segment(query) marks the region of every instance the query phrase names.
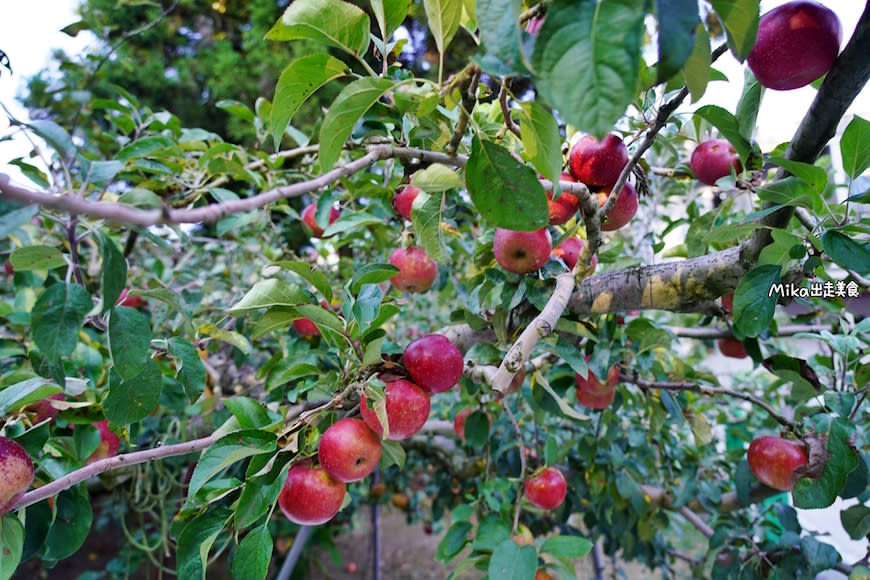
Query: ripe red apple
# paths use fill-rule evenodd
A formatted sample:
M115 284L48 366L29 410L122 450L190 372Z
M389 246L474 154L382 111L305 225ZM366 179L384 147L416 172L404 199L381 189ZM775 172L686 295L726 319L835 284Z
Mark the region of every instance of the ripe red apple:
M429 395L421 388L412 382L402 379L387 382L384 392L386 403L386 411L389 428L389 440L403 440L409 438L421 429L429 416L430 408L430 402ZM360 405L360 411L362 418L371 430L380 436L383 436L383 429L374 410L368 407L366 395L362 394Z
M769 487L782 491L789 491L794 487L793 474L797 468L808 464L809 460L805 446L801 443L772 436L761 436L752 441L747 452L747 459L750 469L761 482Z
M578 197L570 193L563 191L558 199L553 200L553 191L547 191L549 214L549 223L552 225L561 225L567 222L577 213L580 203ZM570 173L562 173L560 176L560 181L577 182Z
M301 215L303 222L312 236L318 238L322 237L324 230L317 222L316 216L317 208L317 203L315 202L305 207ZM340 211L334 207L330 208L329 223L330 224L334 223L340 215Z
M140 296L128 296L129 292L128 288L122 289L122 291L115 305L138 309L146 307L148 304L147 300Z
M628 151L621 138L613 134L609 134L601 141L590 135L582 138L574 144L569 153L569 168L572 175L579 181L589 186L611 186L616 183L621 172L628 162Z
M531 503L537 507L543 509L554 509L563 503L567 493L567 482L565 478L559 470L553 467L547 467L525 481L525 494Z
M614 365L609 369L606 383L602 383L590 369L585 380L579 373L575 374L576 389L575 390L578 402L585 407L593 409L603 409L608 407L613 401L615 397L616 387L619 377L618 367Z
M602 221L601 226L601 231L614 231L629 223L636 213L639 206L638 193L630 183L626 183L610 211ZM610 194L610 189L597 192L600 207L604 206Z
M292 466L288 473L287 477L278 499L279 506L286 517L293 522L302 525L317 525L322 524L332 519L341 508L346 491L346 484L334 479L321 467L313 467L311 462L305 461Z
M690 166L697 179L706 185L715 185L718 180L730 174L731 166L738 173L743 170L736 150L730 142L724 139L710 139L699 144L692 153Z
M425 252L422 248L415 246L410 246L406 249L400 248L395 249L388 258L389 263L401 270L389 280L394 287L402 291L415 292L424 292L432 286L438 274L438 265Z
M545 228L530 232L515 231L498 228L495 233L493 248L495 258L498 264L507 271L519 274L524 274L538 270L548 261L552 247L552 241L549 231Z
M393 198L392 204L397 213L406 220L411 220L411 212L413 203L420 191L420 189L412 185L407 185L397 194Z
M303 317L293 321L292 326L293 329L296 333L305 338L311 338L321 336L321 332L314 322L308 318Z
M562 259L571 271L573 270L577 263L580 254L585 244L581 238L574 237L564 241L551 251L551 255ZM593 270L596 268L598 263L597 256L593 255L591 261Z
M6 513L17 500L28 490L34 479L34 470L32 461L26 450L19 443L4 437L0 437L0 515Z
M371 473L377 466L381 455L381 440L366 424L362 419L344 418L331 425L322 435L318 449L318 456L319 462L329 475L340 482L352 482L361 480Z
M717 340L717 345L722 355L733 358L745 358L749 356L741 341L733 338L721 338Z
M734 292L730 292L721 296L721 301L723 309L726 310L730 316L733 312L733 304Z
M28 410L35 412L34 423L40 423L46 420L50 420L54 422L60 411L49 402L52 400L64 401L65 397L63 393L56 393L46 398L39 401L28 406Z
M445 392L457 384L462 374L464 363L462 353L446 336L435 334L430 334L419 338L408 344L404 351L402 361L414 382L425 390L434 393Z
M93 453L85 462L89 464L99 460L117 455L121 442L119 436L110 430L108 424L108 420L104 420L94 424L100 433L101 439L100 443L97 448Z
M805 86L828 72L838 55L842 32L839 19L833 11L814 1L805 0L789 2L768 12L761 17L755 44L747 59L748 65L762 86L776 90L789 90Z

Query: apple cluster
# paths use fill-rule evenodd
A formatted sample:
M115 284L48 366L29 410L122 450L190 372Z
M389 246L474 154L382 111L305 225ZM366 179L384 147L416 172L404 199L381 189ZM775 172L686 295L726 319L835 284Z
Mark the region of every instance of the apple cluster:
M445 336L430 333L407 344L401 359L409 378L389 378L385 376L384 400L386 419L385 426L364 393L360 399L360 418L345 417L332 424L322 435L318 446L317 465L311 460L300 461L291 468L278 499L279 507L288 519L301 525L315 525L327 522L341 509L346 491L346 484L362 480L375 470L380 460L382 451L382 439L401 440L409 438L421 429L429 416L431 394L448 391L458 383L464 367L462 352Z

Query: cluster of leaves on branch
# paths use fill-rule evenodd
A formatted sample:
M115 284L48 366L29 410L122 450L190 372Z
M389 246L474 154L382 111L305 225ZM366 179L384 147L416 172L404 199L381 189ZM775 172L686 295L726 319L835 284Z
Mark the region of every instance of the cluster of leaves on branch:
M77 110L13 126L34 141L33 155L10 160L32 183L25 187L0 174L0 252L7 261L0 305L0 450L24 448L33 466L18 458L14 479L0 462L0 539L0 579L30 557L59 566L85 542L108 494L110 517L130 543L111 566L122 574L140 566L163 569L172 554L180 577L204 577L209 564L224 555L238 578L266 577L275 539L299 530L274 510L290 469L316 459L322 434L342 419L371 411L389 434L384 383L411 374L406 347L417 336L441 332L462 350L465 365L460 386L431 397L430 419L415 436L381 442L381 483L351 483L332 525L346 524L361 505L387 501L444 534L436 555L459 574L474 567L496 577L574 576L575 562L593 551L669 570L680 560L699 576L811 575L828 568L852 569L833 548L800 528L794 508L826 508L839 497L859 501L841 513L842 526L856 539L870 534L866 413L870 324L847 311L846 290L866 291L870 269L867 179L870 122L855 116L838 140L843 177L823 150L869 73L870 13L865 11L790 143L764 152L752 137L764 89L748 70L737 110L692 105L724 77L713 66L718 58L746 59L755 44L760 12L758 0L713 1L698 14L696 1L558 0L545 6L501 0L372 0L365 10L341 0L294 0L261 38L242 34L244 54L285 55L273 74L274 97L247 95L214 105L233 117L238 132L220 135L209 125L191 127L119 78L103 78L92 70L62 90L93 90ZM584 134L626 143L630 159L600 192L581 182L565 156ZM532 271L506 266L496 232L535 233L550 248L582 237L569 261L565 247ZM402 64L398 29L419 29L424 18L435 49L432 79ZM84 13L90 28L107 21L131 49L176 8L139 7L144 21L118 23L105 10ZM714 136L734 149L713 189L698 184L692 150ZM624 185L642 192L637 217L616 231L605 231ZM798 297L799 315L769 289L777 284L830 284L830 295ZM772 476L758 466L762 436L764 445L795 451ZM722 352L745 357L744 370L703 368L717 338ZM481 46L469 60L446 59L459 35ZM575 196L577 207L554 221L548 201ZM658 51L649 63L643 56L653 19ZM225 3L179 2L186 11L214 11ZM323 114L304 118L305 107L328 94ZM810 340L815 352L798 354L794 337ZM540 490L545 480L556 486L559 502ZM118 61L135 67L135 54L118 53Z

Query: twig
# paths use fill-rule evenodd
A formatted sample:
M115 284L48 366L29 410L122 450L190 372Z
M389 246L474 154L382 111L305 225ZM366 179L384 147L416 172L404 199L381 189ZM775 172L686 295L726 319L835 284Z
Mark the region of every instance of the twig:
M76 235L76 231L78 223L78 215L72 215L67 228L68 240L70 248L70 266L76 281L80 286L84 287L85 285L79 262L78 243L78 239Z
M507 80L505 77L502 81L498 99L502 110L505 125L509 131L519 138L521 138L521 132L519 126L513 121L507 100L508 96L507 85Z
M469 69L470 75L460 86L461 101L460 112L460 117L451 139L444 151L449 155L455 155L459 144L463 137L467 128L469 118L473 110L476 103L478 86L481 75L481 70L475 66Z
M700 532L707 538L711 538L714 534L714 530L694 512L684 505L677 511L682 515Z
M516 435L520 453L521 471L516 500L512 528L512 535L516 535L521 511L521 502L524 492L524 487L527 467L526 452L522 432L513 413L510 408L507 399L502 399L501 404L513 427Z

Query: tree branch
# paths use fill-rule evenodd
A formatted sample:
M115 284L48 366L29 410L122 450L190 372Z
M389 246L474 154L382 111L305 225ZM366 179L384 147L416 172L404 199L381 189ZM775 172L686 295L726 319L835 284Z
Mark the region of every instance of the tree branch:
M694 512L684 505L677 511L682 515L700 532L709 539L714 535L714 530Z
M498 97L506 128L519 138L522 138L519 126L513 121L507 100L508 96L507 85L507 79L503 79Z

